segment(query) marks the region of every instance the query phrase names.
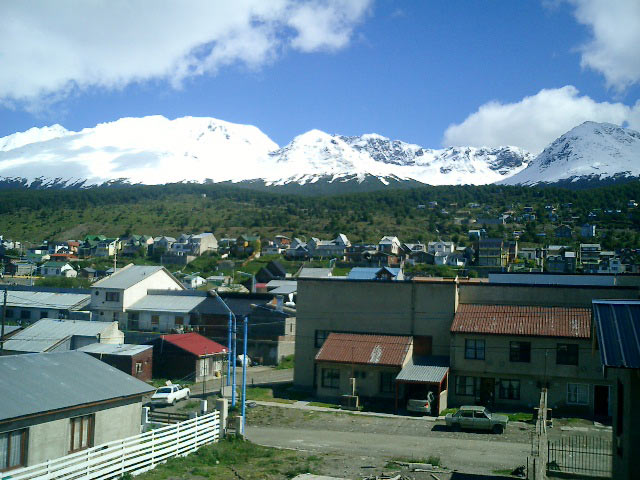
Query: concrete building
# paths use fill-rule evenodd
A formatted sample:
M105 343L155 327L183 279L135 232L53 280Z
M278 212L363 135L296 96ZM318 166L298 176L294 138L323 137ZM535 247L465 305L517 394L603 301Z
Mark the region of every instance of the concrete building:
M597 338L597 344L605 377L614 383L611 401L613 405L612 478L619 480L631 480L638 477L635 461L640 441L640 413L638 409L638 400L640 396L640 341L638 335L640 331L640 302L636 300L611 301L595 300L593 304L594 320L594 334Z
M152 377L153 355L153 347L149 345L115 344L94 343L80 348L78 350L86 353L142 381L151 381Z
M124 333L118 329L118 322L93 322L89 321L48 319L44 318L38 321L29 327L13 335L4 345L4 354L11 354L51 352L74 350L93 343L116 344L124 344Z
M504 267L507 265L508 255L508 251L503 240L494 238L487 238L485 239L480 239L478 249L478 265L481 266Z
M638 298L640 290L637 286L566 285L558 284L499 283L487 281L426 278L415 278L410 281L385 282L360 280L335 279L302 279L298 281L294 384L300 388L317 391L320 376L316 356L330 333L403 336L412 337L414 345L420 345L419 356L451 357L451 346L463 341L457 332L450 332L457 312L470 305L496 306L507 307L554 307L552 318L557 322L565 321L565 309L589 309L594 298ZM594 365L588 364L589 356L580 351L578 366L555 366L547 372L549 376L565 375L573 381L564 380L564 386L554 385L553 406L560 408L569 407L583 413L596 412L595 385L609 386L610 382L603 378L601 384ZM534 343L547 352L547 360L555 362L559 344L577 344L579 349L590 345L591 335L584 339L584 328L581 335L570 341L557 332L531 340L520 338L506 339L509 335L478 338L505 348L513 341ZM538 380L526 379L534 383L522 385L519 399L505 399L510 406L527 407L537 402L539 391L534 395ZM512 370L508 357L501 360L491 359L493 379L517 379L508 375ZM567 383L589 384L588 403L583 406L584 387L575 387L581 403L567 401ZM456 381L456 364L451 360L451 382ZM494 382L494 399L500 399L499 384ZM496 313L496 322L508 318L507 313ZM448 403L463 401L453 393ZM533 371L530 363L520 374L525 375L525 370ZM542 382L545 378L543 369L538 379ZM598 388L598 398L603 395L604 389ZM534 365L538 368L538 356Z
M144 297L149 289L184 290L184 286L162 266L140 266L129 264L115 273L94 283L91 287L91 300L90 307L94 319L100 321L118 321L122 328L126 328L126 319L124 312L133 304Z
M149 385L108 365L82 352L64 352L58 353L21 355L0 357L3 391L0 399L0 472L5 472L51 460L98 445L130 437L141 432L142 397L154 390Z

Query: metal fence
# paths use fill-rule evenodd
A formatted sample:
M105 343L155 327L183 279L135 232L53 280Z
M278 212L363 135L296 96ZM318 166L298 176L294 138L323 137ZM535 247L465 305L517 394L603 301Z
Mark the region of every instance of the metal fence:
M219 411L212 413L121 440L107 443L56 459L32 466L0 474L0 479L25 480L104 480L121 478L126 472L133 475L147 471L172 457L185 456L206 444L219 441Z
M612 473L612 448L610 440L583 436L572 436L548 441L548 458L547 469L550 473L555 472L581 474L596 477L609 477Z

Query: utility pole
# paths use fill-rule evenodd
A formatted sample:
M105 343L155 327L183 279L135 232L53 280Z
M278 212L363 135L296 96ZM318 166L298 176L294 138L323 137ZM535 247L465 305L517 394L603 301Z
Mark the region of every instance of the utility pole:
M236 378L236 374L237 352L237 321L234 315L233 324L233 369L232 376L233 374L232 385L232 407L235 407L236 403L236 385L237 387Z
M117 270L117 257L118 243L116 240L116 246L114 252L114 266L113 268L115 274Z
M4 297L2 313L2 318L0 334L0 350L1 352L4 348L5 324L7 304L8 291L7 287L5 287L4 292Z
M243 357L242 387L242 403L241 407L242 425L242 435L245 436L246 412L245 413L246 406L246 377L248 364L247 357L248 327L248 314L244 318L244 334Z

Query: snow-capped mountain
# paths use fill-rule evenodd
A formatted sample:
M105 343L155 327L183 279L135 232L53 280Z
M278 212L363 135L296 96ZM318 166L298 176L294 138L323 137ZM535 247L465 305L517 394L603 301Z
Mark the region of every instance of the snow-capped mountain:
M296 137L285 147L280 148L256 127L229 123L211 118L186 117L170 120L160 116L125 118L77 132L69 131L58 125L17 133L0 139L0 180L34 186L93 185L123 180L132 183L159 184L185 181L204 182L262 180L266 185L305 184L319 182L350 182L376 178L383 185L407 181L435 184L483 184L492 183L523 169L531 159L530 154L513 146L493 149L465 147L433 150L372 134L348 137L312 130Z
M504 180L500 183L512 185L533 185L544 183L598 181L640 176L640 132L608 123L599 123L588 121L574 128L554 141L522 171Z

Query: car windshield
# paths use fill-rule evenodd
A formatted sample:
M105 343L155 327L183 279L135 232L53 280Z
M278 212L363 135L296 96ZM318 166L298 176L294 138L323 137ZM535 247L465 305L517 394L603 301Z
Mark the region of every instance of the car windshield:
M169 387L165 388L162 388L158 389L156 393L171 393L171 388L167 388Z
M492 415L492 413L487 409L485 409L484 412L487 416L488 417L490 418Z

